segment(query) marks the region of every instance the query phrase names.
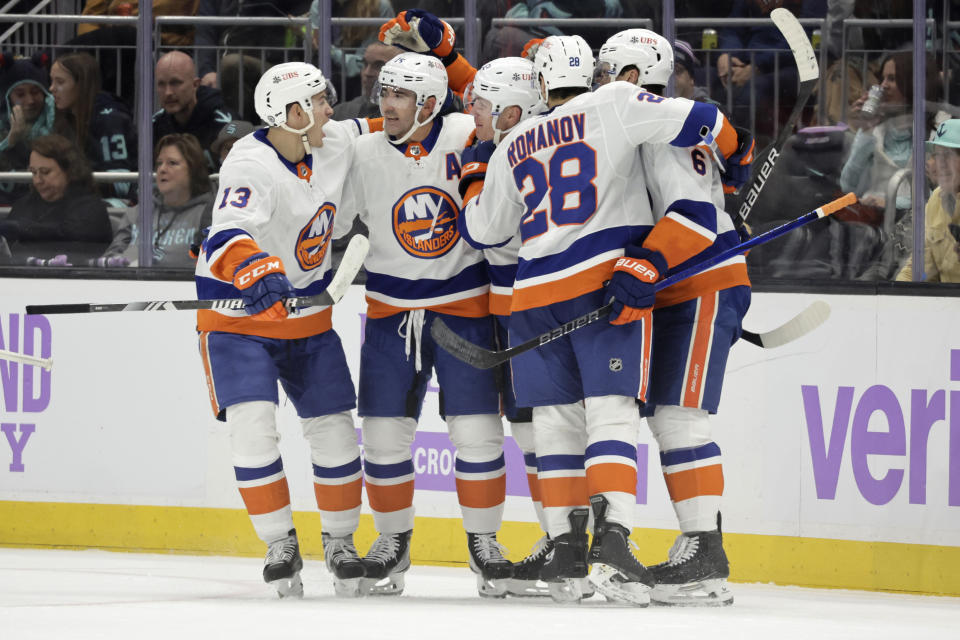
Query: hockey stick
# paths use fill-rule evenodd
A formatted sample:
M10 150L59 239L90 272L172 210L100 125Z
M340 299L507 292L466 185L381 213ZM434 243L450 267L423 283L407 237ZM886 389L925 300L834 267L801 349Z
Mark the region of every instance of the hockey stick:
M489 369L506 361L515 356L548 343L608 316L612 310L612 302L567 322L562 325L513 347L498 351L491 351L472 343L455 333L439 318L435 318L430 329L431 336L441 347L460 360L480 369ZM654 284L657 292L744 252L753 247L772 240L814 220L827 216L857 201L855 194L849 193L792 221L758 235L674 274Z
M828 304L819 300L814 302L793 318L779 327L768 332L756 333L745 330L741 331L741 338L750 343L765 348L774 348L784 345L805 335L820 326L829 318L830 308Z
M763 159L758 165L755 161L748 182L749 187L744 193L737 208L735 224L738 229L745 223L764 186L781 154L782 149L798 120L819 79L819 68L814 50L801 25L794 15L788 9L778 8L771 11L770 16L790 46L797 67L800 83L794 108L772 145L766 148L758 157Z
M5 350L0 350L0 359L18 362L29 365L39 366L48 371L52 368L53 358L40 358L28 355L13 352Z
M232 299L156 301L104 304L87 303L42 305L27 305L26 310L27 315L46 314L63 314L126 311L159 311L208 309L221 310L244 310L243 299ZM320 294L285 299L285 306L290 310L314 306L326 306L334 304L343 297L363 263L369 247L369 241L365 236L356 235L350 241L338 269L325 290Z

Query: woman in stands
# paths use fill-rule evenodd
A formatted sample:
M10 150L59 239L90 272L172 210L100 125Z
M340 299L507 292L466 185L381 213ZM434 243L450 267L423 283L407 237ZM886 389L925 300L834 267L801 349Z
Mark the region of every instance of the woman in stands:
M11 248L13 263L62 266L85 263L87 259L100 255L110 241L111 229L105 203L94 191L92 176L85 159L74 143L62 136L54 134L33 139L28 169L33 175L31 193L14 203L8 217L0 223L0 234Z
M194 269L195 261L190 255L191 245L200 242L202 231L211 224L213 196L202 149L197 139L192 134L172 134L162 137L156 146L155 165L157 185L154 195L153 252L153 266ZM136 208L131 208L108 249L97 262L98 266L136 266L138 262L138 227Z
M137 146L135 128L129 109L115 97L101 90L101 78L98 62L88 53L70 53L57 58L50 70L51 90L57 110L55 126L57 132L75 141L86 155L94 171L137 171ZM131 183L117 183L103 195L131 200Z

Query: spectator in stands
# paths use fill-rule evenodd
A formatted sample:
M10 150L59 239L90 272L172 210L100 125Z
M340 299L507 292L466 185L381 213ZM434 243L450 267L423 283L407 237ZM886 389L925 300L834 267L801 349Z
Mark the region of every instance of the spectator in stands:
M122 102L132 108L135 101L135 90L137 31L134 24L78 24L76 37L66 43L75 51L82 50L93 53L99 62L104 88L118 95ZM82 11L82 15L101 16L135 16L139 14L138 0L87 0ZM153 16L192 16L196 14L199 0L152 0ZM193 26L167 25L161 30L161 44L165 47L187 47L193 44L194 30Z
M401 52L398 48L386 45L378 40L374 40L365 47L363 55L363 66L360 73L361 83L361 94L351 100L338 104L334 109L333 119L340 120L352 118L375 118L380 116L379 104L373 93L373 88L378 78L380 70L385 63Z
M841 171L840 186L843 191L853 191L860 199L862 205L880 210L886 207L886 191L889 180L896 171L909 166L912 155L912 121L913 79L912 52L904 51L886 55L881 64L881 85L884 94L876 113L868 115L861 111L867 97L866 93L852 105L850 118L861 126L852 143L850 153ZM934 58L931 54L927 59L926 96L928 101L938 101L942 91L942 85ZM903 181L897 193L896 208L903 210L911 206L910 181ZM932 118L928 118L927 128L932 130Z
M155 141L173 133L190 133L197 138L207 157L208 164L211 168L217 166L209 149L223 125L232 121L233 116L224 104L221 94L217 89L201 86L192 57L180 51L174 51L160 57L156 66L156 93L161 109L153 116L153 134Z
M266 68L285 61L289 54L291 60L302 59L302 52L295 50L302 46L303 32L299 27L269 26L248 23L227 26L217 25L197 25L194 44L198 47L197 60L201 85L212 88L220 87L227 107L235 116L254 120L256 113L253 102L254 88ZM197 16L254 18L259 17L295 17L304 16L309 12L310 0L276 0L255 2L234 0L200 0ZM220 59L223 49L228 52ZM212 131L219 131L219 126Z
M4 53L0 58L0 94L2 101L0 108L0 171L26 171L29 163L31 141L38 137L51 134L54 129L54 99L47 91L48 81L46 70L40 65L42 61L16 57ZM28 184L0 183L0 203L9 204L26 195L29 189Z
M11 248L15 261L24 264L30 258L42 261L53 261L57 265L83 264L86 260L100 255L110 242L111 228L105 203L94 191L91 172L82 153L73 141L56 134L33 139L28 170L33 174L32 189L28 195L14 203L8 217L0 223L0 236L4 237Z
M925 207L924 268L927 281L934 282L960 283L960 195L960 119L951 119L941 124L933 140L926 143L927 150L933 154L937 167L936 173L938 186L931 195ZM895 278L899 281L909 281L913 280L912 256L908 256L907 261Z
M137 140L135 126L129 109L115 97L102 90L98 62L88 53L72 53L58 57L52 66L50 91L53 96L57 111L55 126L57 132L74 141L84 152L93 171L137 171ZM131 183L114 183L111 188L103 190L105 196L131 199Z
M196 260L190 255L192 245L199 243L203 229L211 224L213 197L203 152L196 138L189 134L171 134L161 138L156 147L155 162L157 184L154 196L153 249L153 266L160 267L193 269ZM99 266L138 266L138 221L135 210L131 209L121 225L103 256L95 263Z
M216 160L219 167L222 164L234 143L241 138L255 131L256 127L249 122L242 120L235 120L230 123L224 125L215 141L211 144L211 152Z
M700 64L689 43L682 40L675 40L674 45L674 86L676 96L703 102L713 102L705 88L696 85L696 77Z

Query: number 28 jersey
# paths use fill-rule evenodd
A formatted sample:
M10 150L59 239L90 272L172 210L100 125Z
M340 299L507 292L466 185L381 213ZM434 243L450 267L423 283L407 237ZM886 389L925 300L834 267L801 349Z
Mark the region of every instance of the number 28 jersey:
M712 105L656 96L625 82L614 82L592 93L582 94L546 113L521 123L500 143L490 160L483 189L465 205L461 231L473 247L499 246L518 234L521 242L511 306L513 311L541 307L600 289L611 276L613 264L628 243L641 244L656 222L644 183L639 146L643 143L667 143L681 148L703 144L705 136L714 135L723 150L735 147L735 134L726 119Z

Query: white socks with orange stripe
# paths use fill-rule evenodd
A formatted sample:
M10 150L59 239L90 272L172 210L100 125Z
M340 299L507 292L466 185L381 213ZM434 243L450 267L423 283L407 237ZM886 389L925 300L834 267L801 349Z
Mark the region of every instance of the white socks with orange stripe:
M230 433L232 460L238 488L257 534L267 544L287 536L287 532L294 528L290 504L289 491L278 446L279 436L276 429L276 407L272 402L254 401L228 406L226 412L226 420Z
M362 475L359 444L351 413L344 412L301 420L304 436L310 446L315 496L321 515L324 532L336 538L342 537L354 532L359 524L362 487Z
M680 528L684 533L716 530L716 514L719 510L723 488L722 459L720 449L712 439L709 415L706 410L683 407L662 405L657 407L654 416L648 418L648 424L659 445L661 464L668 489L679 521Z
M475 415L447 416L446 420L451 442L456 448L455 473L457 490L465 531L472 533L493 533L500 529L506 493L506 471L503 450L504 431L500 416L496 414L479 414Z

